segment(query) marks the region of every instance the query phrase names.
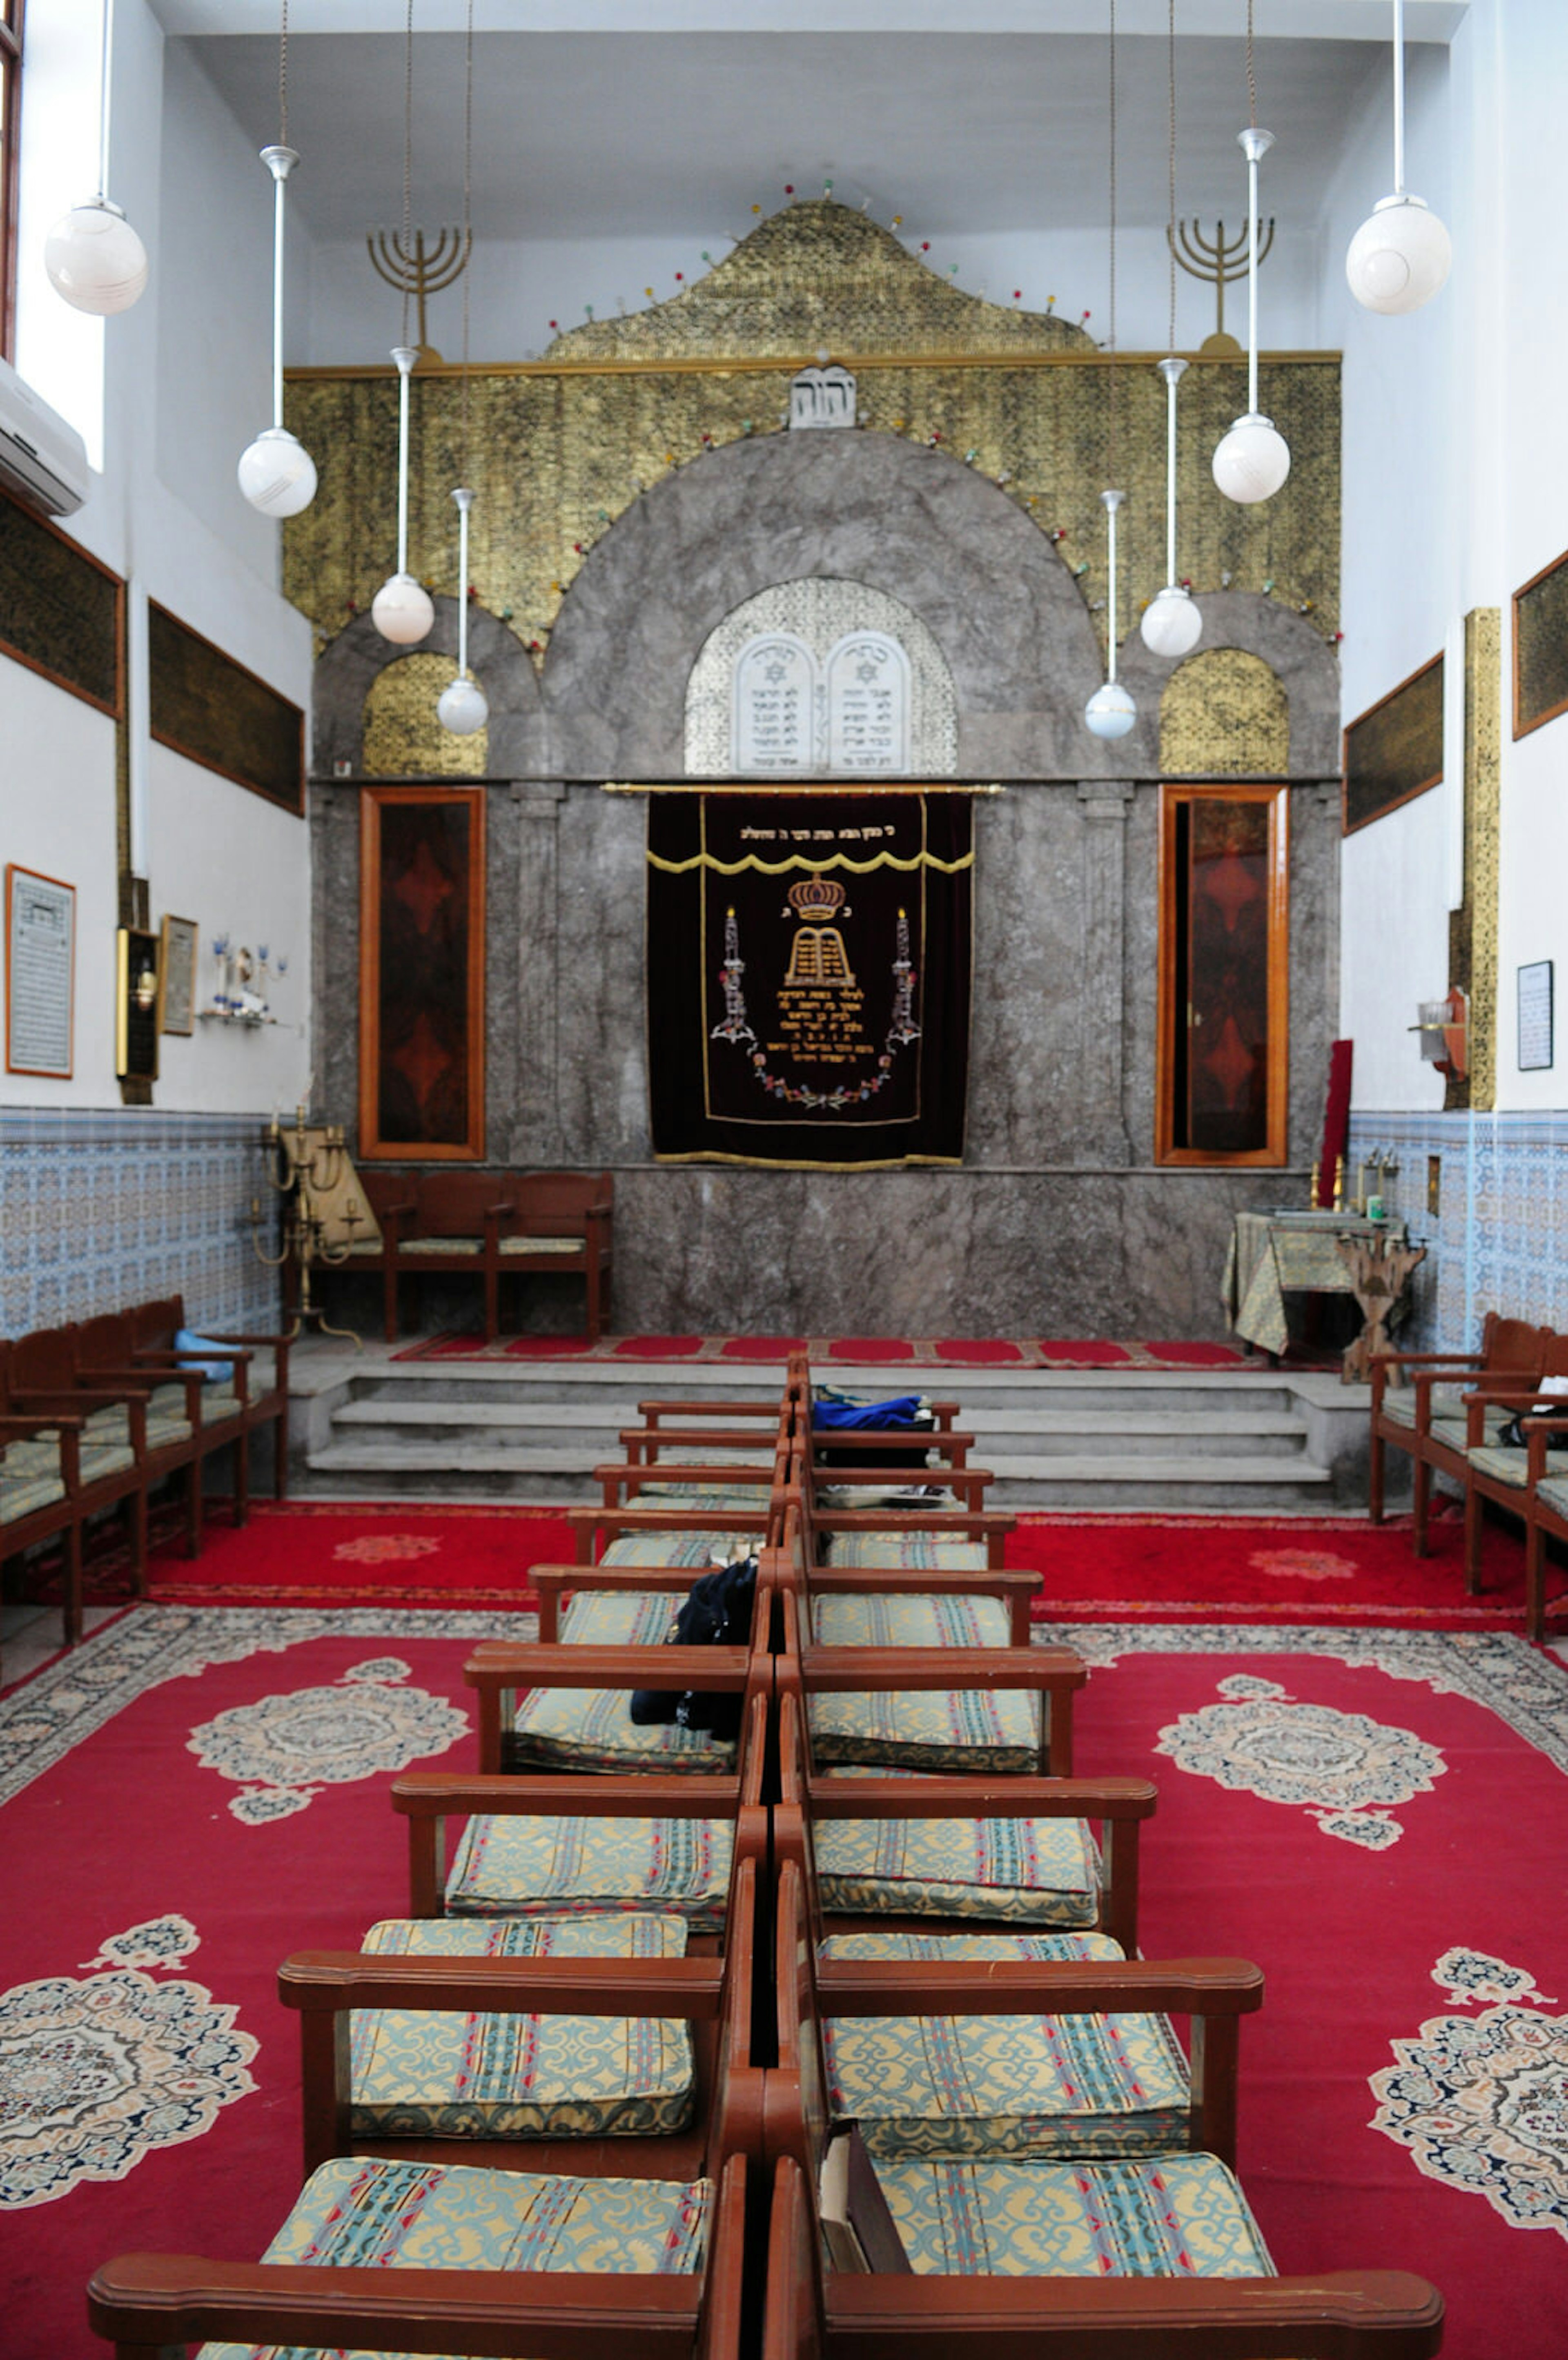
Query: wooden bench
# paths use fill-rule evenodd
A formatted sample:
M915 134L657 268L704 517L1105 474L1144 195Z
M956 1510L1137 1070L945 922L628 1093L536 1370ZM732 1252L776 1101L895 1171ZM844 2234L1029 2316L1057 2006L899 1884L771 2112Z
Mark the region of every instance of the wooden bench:
M1369 1479L1369 1519L1379 1524L1384 1514L1385 1454L1388 1447L1409 1453L1414 1465L1413 1553L1425 1556L1432 1472L1441 1471L1464 1483L1466 1472L1467 1427L1462 1395L1474 1390L1514 1387L1528 1396L1541 1376L1552 1331L1489 1312L1484 1325L1481 1349L1478 1353L1379 1354L1373 1358ZM1410 1378L1409 1389L1391 1391L1389 1381L1402 1374Z
M361 1174L367 1201L381 1232L379 1241L367 1240L350 1249L346 1266L382 1275L386 1341L396 1341L400 1332L399 1280L405 1275L474 1273L483 1282L486 1342L493 1342L499 1332L500 1280L508 1276L558 1273L586 1277L586 1339L597 1342L608 1318L611 1281L613 1185L610 1175L471 1170L458 1171L366 1171Z

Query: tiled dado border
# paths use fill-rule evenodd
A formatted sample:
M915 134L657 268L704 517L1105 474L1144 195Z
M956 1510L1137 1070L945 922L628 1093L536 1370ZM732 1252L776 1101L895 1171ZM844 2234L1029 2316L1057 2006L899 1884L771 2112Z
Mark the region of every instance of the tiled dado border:
M1412 1237L1428 1246L1427 1259L1411 1279L1416 1313L1401 1338L1409 1349L1474 1348L1486 1311L1495 1310L1568 1331L1568 1111L1389 1113L1368 1109L1352 1116L1347 1185L1354 1188L1356 1167L1375 1149L1392 1149L1400 1165L1383 1188L1387 1204L1407 1220ZM1434 1218L1428 1210L1428 1159L1436 1156L1441 1164L1440 1211Z
M265 1196L259 1145L265 1115L0 1108L0 1335L12 1336L178 1292L197 1325L257 1328L276 1325L280 1285L257 1259L248 1223L252 1197Z

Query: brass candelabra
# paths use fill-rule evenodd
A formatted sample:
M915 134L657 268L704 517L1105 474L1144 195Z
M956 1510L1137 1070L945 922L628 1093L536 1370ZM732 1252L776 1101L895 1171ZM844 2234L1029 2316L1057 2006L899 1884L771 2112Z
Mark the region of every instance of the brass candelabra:
M340 1205L332 1202L346 1174L352 1177L342 1125L311 1126L302 1101L291 1125L273 1116L263 1137L265 1182L283 1201L281 1251L270 1255L263 1246L261 1197L252 1197L251 1223L255 1251L266 1268L292 1267L298 1273L298 1298L290 1332L291 1341L313 1320L322 1334L343 1337L362 1349L362 1339L352 1330L333 1326L313 1299L313 1271L317 1267L336 1267L350 1258L355 1227L367 1218L359 1198L350 1194ZM334 1244L332 1232L341 1231L341 1244Z

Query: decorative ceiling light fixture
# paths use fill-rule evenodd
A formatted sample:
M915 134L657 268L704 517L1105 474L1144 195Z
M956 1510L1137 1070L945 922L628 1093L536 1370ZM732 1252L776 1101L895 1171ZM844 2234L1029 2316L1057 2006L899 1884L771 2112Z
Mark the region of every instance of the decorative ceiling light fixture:
M1281 487L1289 474L1290 453L1287 442L1259 408L1257 314L1258 229L1257 171L1259 163L1275 143L1274 135L1257 126L1254 64L1253 0L1247 0L1246 65L1250 117L1249 127L1237 136L1248 164L1248 408L1216 447L1212 463L1214 480L1224 496L1245 505L1267 499Z
M488 716L488 702L478 683L470 675L468 666L468 618L469 598L468 559L469 514L475 494L466 484L455 489L451 496L459 511L459 599L457 674L437 700L437 717L442 727L456 737L471 736L486 726ZM466 20L463 246L466 255L472 251L471 199L474 0L468 0ZM464 277L460 437L464 475L470 474L469 279L466 270Z
M1443 288L1451 268L1452 245L1446 227L1420 197L1406 191L1404 183L1404 0L1393 0L1394 192L1377 202L1371 217L1359 227L1346 253L1346 275L1352 293L1365 308L1382 314L1403 314L1420 308Z
M280 48L280 140L258 152L274 182L273 266L273 421L243 453L236 466L239 487L247 501L264 514L282 519L301 513L314 499L318 475L312 457L283 423L283 299L285 236L285 184L300 156L288 145L287 82L288 0L282 0Z
M378 589L372 603L372 622L384 638L398 645L414 645L427 636L434 622L433 604L422 585L407 570L408 529L410 376L419 355L408 343L409 292L405 287L402 301L403 341L390 352L400 376L398 530L398 568ZM405 130L403 172L403 233L407 246L411 210L411 160L413 0L408 0L405 32Z
M1091 734L1103 740L1115 740L1128 734L1136 720L1136 705L1117 676L1117 512L1125 496L1121 490L1106 489L1100 495L1107 515L1108 596L1107 601L1107 672L1105 683L1089 699L1083 717ZM1116 0L1109 0L1109 332L1106 348L1111 358L1107 442L1107 474L1114 475L1116 454L1116 238L1117 218L1116 143Z
M1143 641L1154 654L1176 660L1189 653L1201 637L1202 618L1189 589L1177 580L1177 388L1189 365L1172 351L1156 366L1167 387L1167 580L1144 610L1140 626ZM1173 349L1176 339L1177 234L1176 229L1176 0L1169 0L1168 38L1168 344Z
M119 208L107 196L114 0L104 0L101 71L98 192L87 202L73 208L55 223L45 244L45 271L57 292L74 309L102 317L129 310L144 291L149 273L146 247Z

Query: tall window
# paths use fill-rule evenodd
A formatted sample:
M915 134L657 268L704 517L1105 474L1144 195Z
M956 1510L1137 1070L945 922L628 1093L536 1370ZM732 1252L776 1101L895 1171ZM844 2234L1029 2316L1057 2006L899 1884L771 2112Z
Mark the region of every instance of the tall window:
M1162 788L1160 864L1160 945L1156 1154L1160 1163L1281 1165L1287 1161L1288 939L1287 791L1283 784L1225 784Z
M20 120L20 76L24 0L0 0L0 354L9 360L14 355L16 281L16 249L18 195L17 137Z

